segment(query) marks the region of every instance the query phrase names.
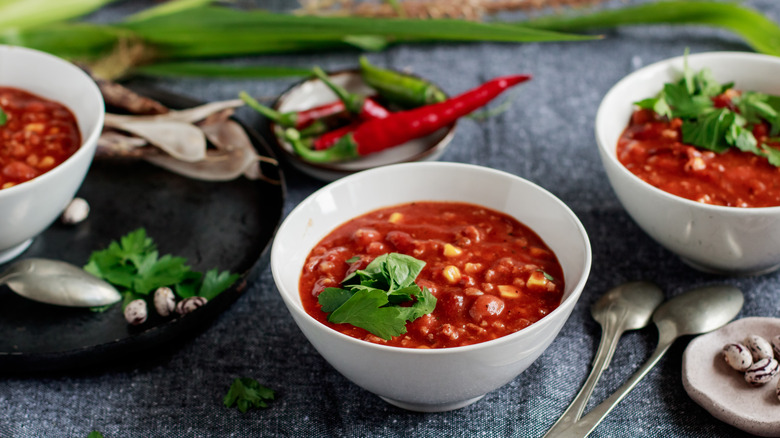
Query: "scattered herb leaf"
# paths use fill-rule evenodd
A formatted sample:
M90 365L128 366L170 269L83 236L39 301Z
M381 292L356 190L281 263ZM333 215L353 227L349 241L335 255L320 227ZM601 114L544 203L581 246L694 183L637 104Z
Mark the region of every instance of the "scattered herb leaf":
M253 378L236 378L232 383L223 401L226 407L231 407L235 404L240 411L244 414L250 407L263 408L268 407L267 401L275 399L275 391L262 385Z
M396 253L390 253L375 258L365 269L356 271L344 279L340 288L327 288L321 292L318 298L322 311L329 313L328 320L334 323L347 323L362 328L383 339L387 340L406 332L405 324L433 311L437 301L427 288L421 288L413 282L424 267L426 263L409 256Z
M209 271L204 275L191 269L184 257L176 257L169 254L160 257L154 242L146 233L145 229L140 228L123 236L117 241L111 241L106 249L94 251L83 269L117 286L124 295L124 306L133 299L149 297L155 289L164 286L172 287L181 299L199 295L211 300L234 283L240 276L227 271L219 272L216 268Z
M7 121L7 115L0 106L0 126L4 126Z
M695 73L688 66L686 49L682 79L675 83L666 83L660 93L655 97L644 99L635 103L639 108L650 109L662 117L682 119L682 141L687 144L722 153L733 147L745 152L767 158L770 164L780 167L780 151L764 143L760 144L751 129L752 125L765 121L769 124L770 135L774 136L780 133L780 97L753 91L745 91L731 98L731 104L736 111L730 107L716 108L713 99L733 87L733 83L720 84L707 67Z
M93 431L88 434L87 438L104 438L104 436L98 431Z

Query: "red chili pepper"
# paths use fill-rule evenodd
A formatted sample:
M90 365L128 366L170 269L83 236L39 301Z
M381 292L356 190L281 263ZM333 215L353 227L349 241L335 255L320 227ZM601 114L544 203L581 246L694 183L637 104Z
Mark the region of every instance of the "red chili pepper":
M425 106L410 110L393 113L383 119L374 119L363 122L353 130L346 131L330 148L323 150L311 150L313 143L302 140L298 132L293 130L287 130L284 135L292 144L296 152L307 161L316 162L330 162L353 159L389 148L432 133L483 106L509 88L531 78L527 75L514 75L493 79L474 89L440 103Z
M350 92L332 81L327 74L320 67L314 67L313 71L316 76L335 93L348 111L364 120L379 119L387 117L390 113L387 109L369 97Z

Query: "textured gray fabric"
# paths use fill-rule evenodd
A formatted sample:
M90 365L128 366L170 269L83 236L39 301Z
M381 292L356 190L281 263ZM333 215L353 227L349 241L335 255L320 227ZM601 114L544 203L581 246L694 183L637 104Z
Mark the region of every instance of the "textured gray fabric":
M553 344L525 373L471 406L453 412L430 414L410 413L394 407L347 381L323 360L301 334L279 298L268 269L263 270L249 291L205 330L185 339L165 352L97 369L48 374L0 376L0 438L84 437L94 429L108 437L235 437L258 436L307 437L443 437L539 437L553 424L583 384L598 343L600 328L590 317L588 307L609 288L626 280L647 279L661 284L668 298L696 285L718 282L733 284L745 291L746 301L740 316L780 316L780 272L758 277L718 277L690 269L644 234L624 212L608 183L598 157L593 128L596 109L605 92L623 76L644 65L681 54L687 46L692 53L720 50L750 51L749 47L731 33L707 28L654 26L608 31L602 41L580 43L403 45L368 56L377 64L407 69L438 82L448 93L458 93L494 76L518 72L532 72L534 79L516 90L508 110L485 121L463 119L443 160L474 163L514 173L551 190L574 210L588 231L594 249L591 277L572 315ZM712 417L687 396L680 381L681 356L688 339L683 339L593 433L594 437L736 437L744 434ZM256 80L146 79L142 83L205 100L233 99L241 89L258 96L275 97L295 80ZM657 343L654 328L627 333L619 345L613 363L594 392L589 408L613 393L648 357ZM251 376L278 391L278 399L267 409L244 413L222 406L222 398L234 377ZM271 56L247 61L270 65L309 66L315 63L327 69L355 66L358 52ZM285 213L323 184L285 166L289 191ZM109 7L93 19L106 21L154 2L123 2ZM780 22L780 5L770 0L746 1ZM242 109L237 115L249 124L262 124L258 116ZM279 9L295 6L294 0L257 3ZM634 2L608 3L612 8Z

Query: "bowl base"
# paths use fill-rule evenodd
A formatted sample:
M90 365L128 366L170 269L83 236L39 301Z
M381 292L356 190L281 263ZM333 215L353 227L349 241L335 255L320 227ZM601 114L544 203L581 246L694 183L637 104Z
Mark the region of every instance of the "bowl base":
M459 409L472 404L483 398L485 396L483 395L474 398L462 401L440 404L428 404L410 403L379 396L380 398L388 403L406 410L421 412L444 412Z
M780 264L779 264L756 270L725 270L703 265L684 257L679 257L684 263L697 270L705 273L722 275L741 276L756 276L770 273L780 268Z
M3 264L15 258L24 252L32 243L33 239L29 239L15 246L5 250L0 251L0 264Z

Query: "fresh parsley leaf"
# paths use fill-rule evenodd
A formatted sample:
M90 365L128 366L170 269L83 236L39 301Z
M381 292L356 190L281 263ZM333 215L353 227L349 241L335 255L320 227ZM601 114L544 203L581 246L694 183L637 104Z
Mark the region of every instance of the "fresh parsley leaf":
M724 108L722 108L701 116L695 120L687 120L683 121L682 130L683 142L689 144L705 148L720 153L728 149L729 146L726 141L725 136L735 119L734 113Z
M263 408L268 407L267 401L272 401L275 397L275 391L262 385L254 379L245 377L243 378L236 378L232 383L228 391L223 400L224 405L229 408L235 404L240 412L245 413L250 407Z
M91 431L87 436L87 438L104 438L103 434L98 431Z
M341 306L354 295L354 291L350 291L345 289L330 287L323 290L318 297L318 301L321 306L321 310L326 313L331 313Z
M7 114L2 110L4 109L0 108L0 126L2 126L6 124L7 120Z
M780 151L770 146L764 144L761 149L764 153L768 160L773 166L780 167Z
M766 121L770 127L770 135L775 136L780 134L780 97L752 91L746 91L737 96L732 97L731 102L738 112L728 108L715 108L712 99L722 94L733 87L733 83L720 84L707 67L695 73L689 68L686 48L682 78L675 83L666 83L658 96L638 101L635 105L643 109L651 109L661 116L682 119L682 142L721 153L732 147L767 158L770 164L780 167L780 151L765 144L759 145L749 126Z
M407 255L396 253L389 253L375 258L365 269L356 271L342 281L342 288L327 288L321 292L318 298L322 311L329 314L328 321L335 323L347 323L364 329L379 337L388 340L406 332L405 324L433 311L436 304L436 299L427 288L422 289L413 282L425 266L424 262ZM411 305L399 305L411 302Z
M216 268L206 272L199 290L199 295L210 300L214 298L220 293L229 287L241 277L237 274L232 274L228 271L219 272Z
M142 227L123 236L117 241L110 242L106 248L92 253L84 269L118 287L125 297L125 304L131 300L148 296L159 287L168 286L175 290L181 299L199 295L211 300L232 285L241 276L225 271L221 272L215 268L209 271L205 275L191 270L185 258L167 254L160 257L155 244Z
M376 257L365 269L357 271L343 280L346 283L351 283L353 278L359 278L361 284L388 290L390 292L414 284L414 280L424 267L425 263L410 256L397 253L390 253Z
M364 289L356 292L343 304L330 314L328 320L334 323L348 323L364 329L381 338L387 340L406 332L406 319L402 315L399 306L384 307L389 303L387 295L384 291L377 289Z
M667 83L664 87L664 93L667 103L672 109L672 117L678 117L682 118L691 117L695 117L702 113L709 111L713 108L713 103L709 97L702 95L695 95L689 94L685 84L673 84Z
M418 318L431 313L435 308L437 300L429 290L424 287L416 296L416 301L411 307L397 307L402 311L401 316L408 321L413 321Z

